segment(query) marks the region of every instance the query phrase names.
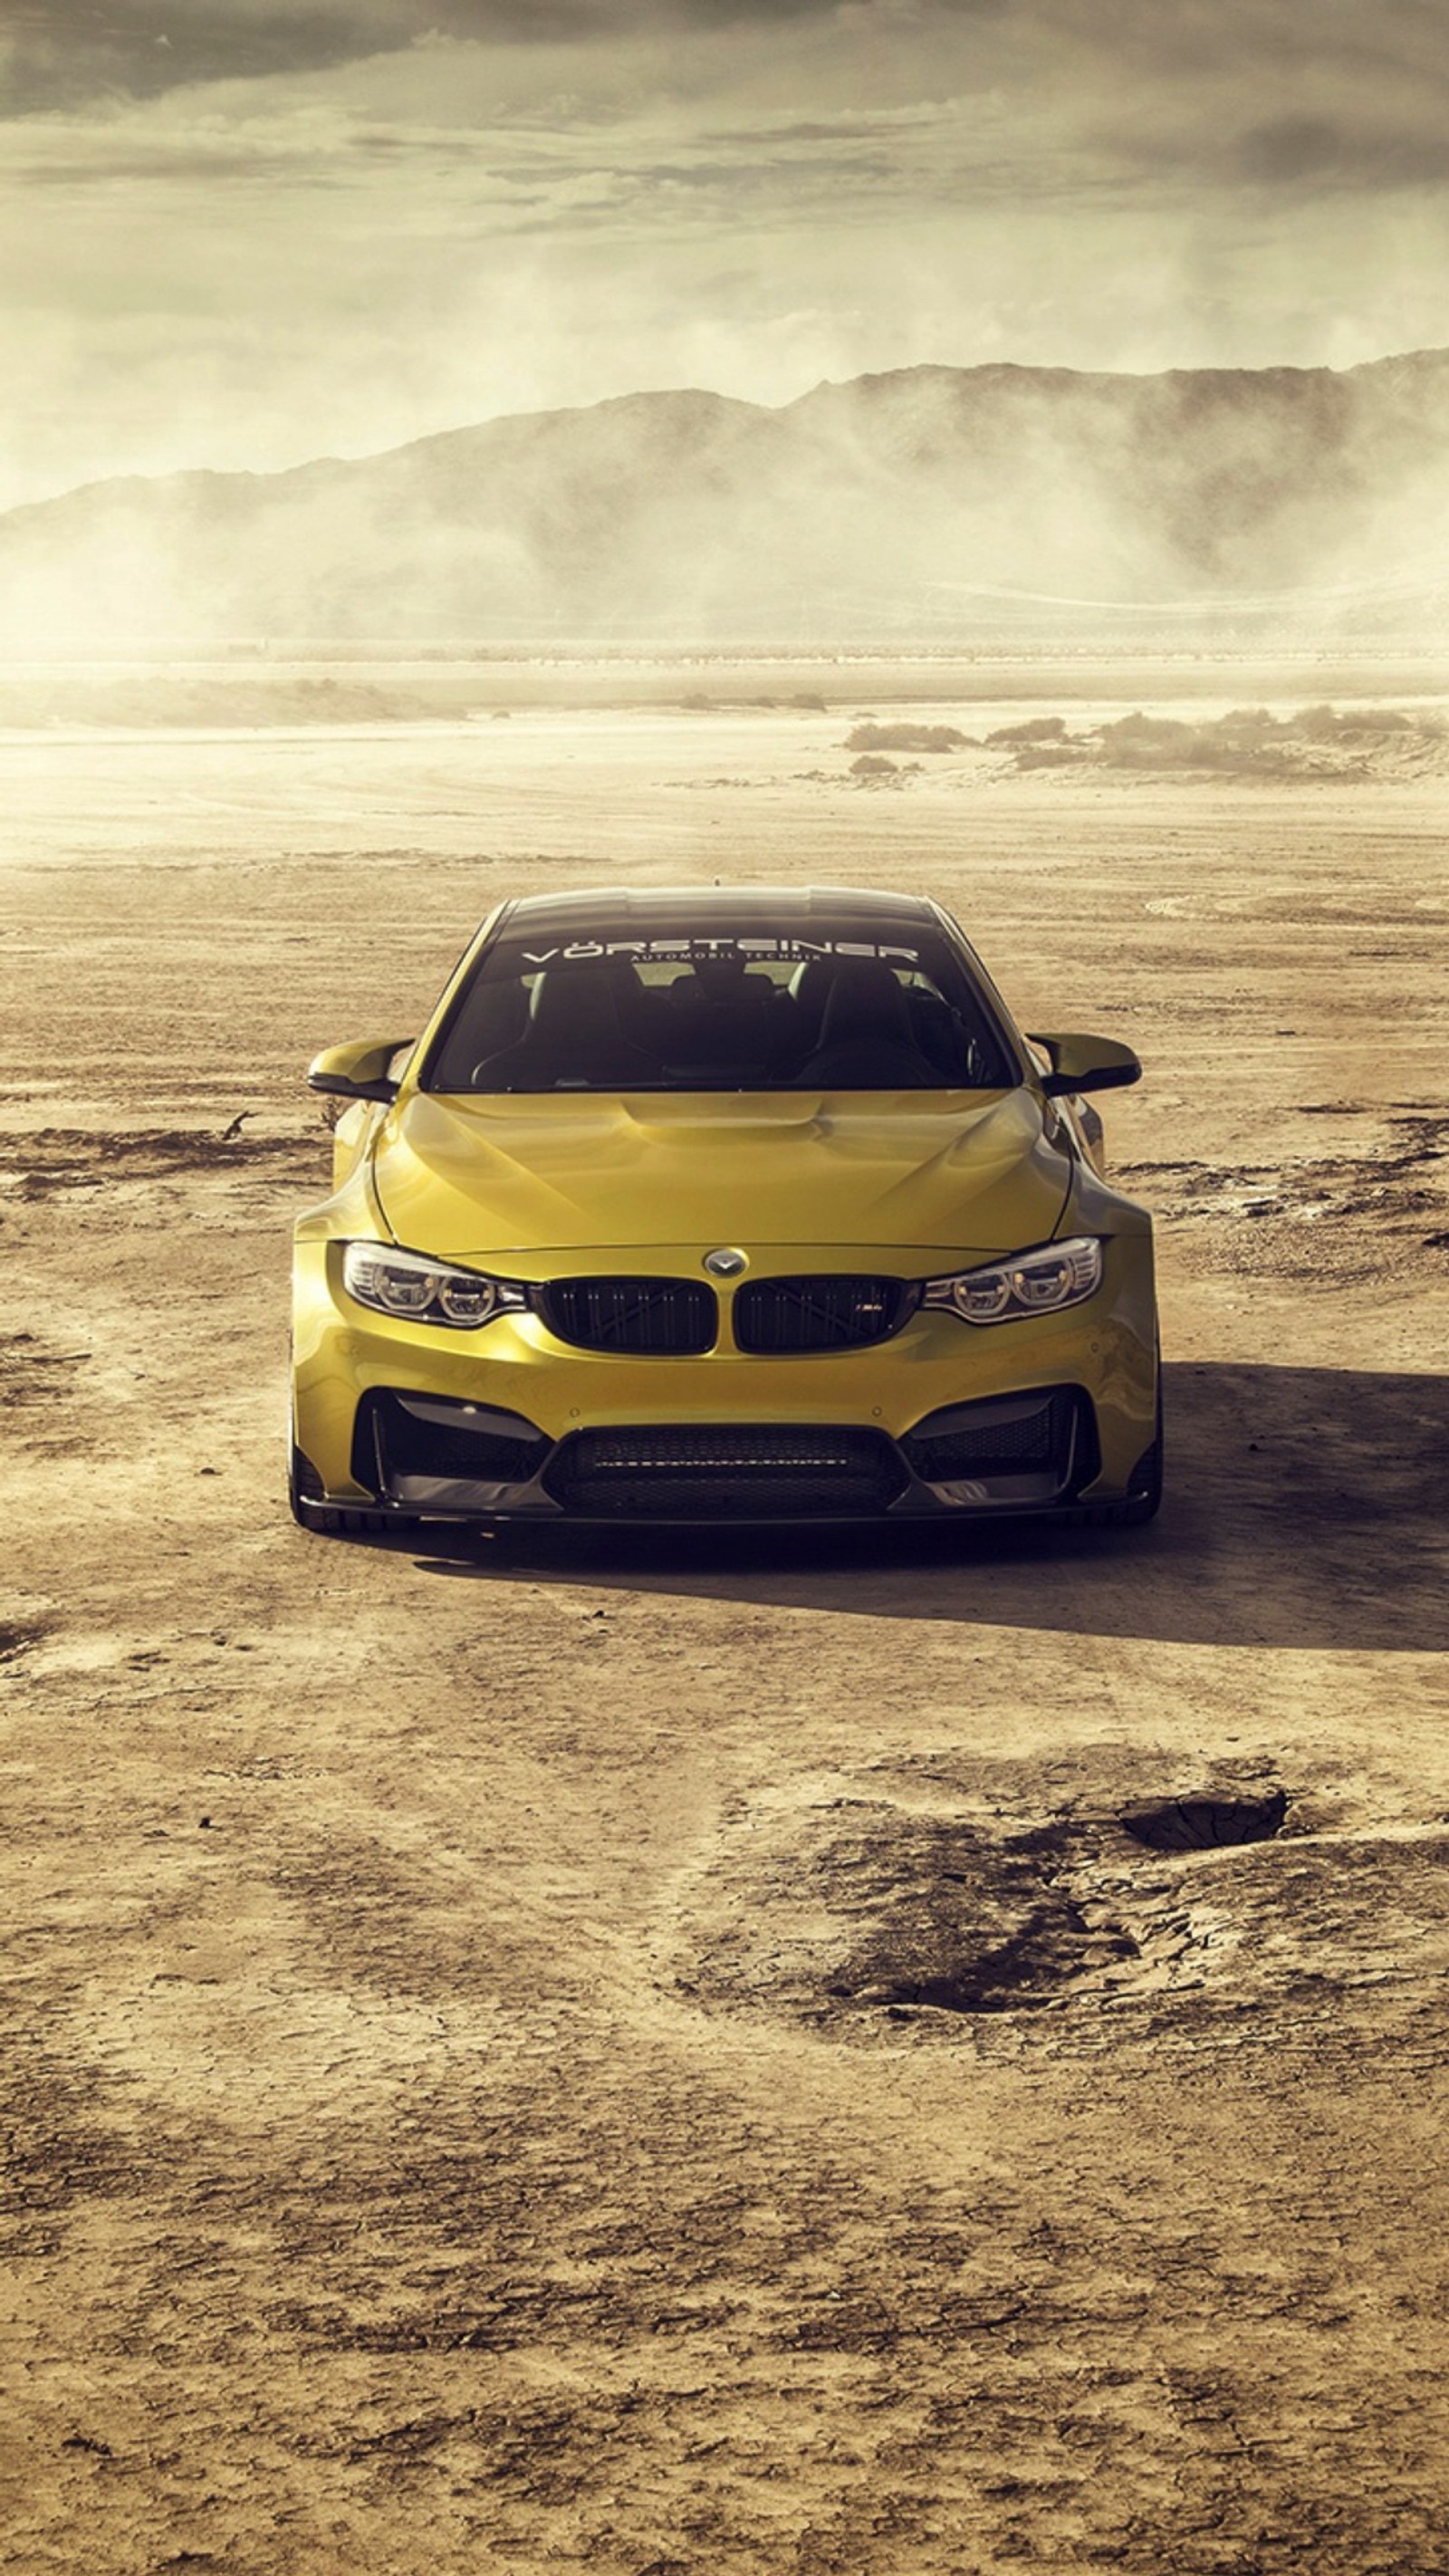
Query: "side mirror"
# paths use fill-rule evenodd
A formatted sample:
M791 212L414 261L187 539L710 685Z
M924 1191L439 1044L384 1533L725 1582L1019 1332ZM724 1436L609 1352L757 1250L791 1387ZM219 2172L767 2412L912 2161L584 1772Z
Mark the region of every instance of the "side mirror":
M1040 1088L1048 1098L1132 1085L1141 1078L1142 1066L1134 1050L1119 1042L1081 1032L1051 1034L1030 1033L1032 1044L1043 1049L1051 1060L1051 1071L1040 1078Z
M413 1041L395 1040L353 1042L322 1051L310 1064L306 1078L310 1088L320 1093L337 1095L347 1099L391 1103L397 1094L398 1082L388 1071L394 1057Z

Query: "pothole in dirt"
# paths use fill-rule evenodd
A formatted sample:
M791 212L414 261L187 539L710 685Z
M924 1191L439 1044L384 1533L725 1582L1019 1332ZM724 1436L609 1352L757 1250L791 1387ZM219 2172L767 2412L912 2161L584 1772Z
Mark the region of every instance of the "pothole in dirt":
M1080 1888L1073 1868L1078 1831L1064 1820L1013 1831L992 1815L923 1813L876 1798L840 1798L818 1807L755 1817L741 1864L749 1885L717 1868L710 1872L697 1922L701 1990L726 2005L774 2001L816 2020L922 2013L987 2016L1047 2011L1140 1965L1142 1946L1111 1891Z
M843 1970L828 1981L828 1994L844 2004L977 2015L1043 2011L1063 2006L1082 1986L1099 1987L1141 1958L1141 1945L1113 1902L1094 1902L1073 1883L1071 1828L1058 1824L1003 1836L965 1824L897 1817L881 1827L893 1874L869 1925L862 1925Z
M1053 1893L1037 1907L1012 1937L993 1946L974 1949L969 1923L957 1926L943 1948L957 1951L959 1961L934 1974L882 1976L880 1955L863 1963L868 1973L854 1987L843 1981L830 1990L842 2000L860 2005L882 2005L898 2014L920 2008L969 2016L1050 2009L1068 2000L1076 1983L1142 1957L1137 1939L1120 1923L1109 1920L1093 1925L1072 1902Z
M1167 1853L1239 1846L1275 1839L1283 1827L1289 1804L1287 1792L1277 1786L1265 1794L1248 1796L1205 1796L1176 1799L1123 1814L1120 1820L1125 1831L1136 1841L1155 1851Z
M1443 1818L1421 1825L1366 1820L1356 1833L1342 1797L1299 1802L1268 1758L1234 1766L1173 1797L1153 1796L1152 1767L1114 1748L1043 1765L1034 1781L1012 1767L957 1757L888 1764L849 1783L816 1779L744 1804L702 1856L676 1919L677 1986L707 2011L780 2016L852 2043L966 2032L992 2055L1030 2046L1073 2053L1116 2046L1133 2029L1156 2045L1299 2034L1315 2019L1340 2024L1353 1994L1378 2013L1449 1976L1449 1839Z

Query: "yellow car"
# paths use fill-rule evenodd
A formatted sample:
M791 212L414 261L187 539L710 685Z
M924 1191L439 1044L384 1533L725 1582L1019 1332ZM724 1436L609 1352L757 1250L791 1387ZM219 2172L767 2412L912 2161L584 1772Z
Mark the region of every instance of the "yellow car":
M1132 1050L1107 1038L1021 1035L960 930L931 900L850 890L715 889L547 896L503 903L484 924L418 1040L367 1040L319 1055L308 1080L348 1103L335 1131L334 1193L296 1226L291 1499L302 1526L331 1533L379 1531L422 1518L468 1523L980 1522L1023 1513L1140 1523L1159 1507L1162 1445L1151 1218L1102 1177L1099 1120L1080 1095L1138 1079Z

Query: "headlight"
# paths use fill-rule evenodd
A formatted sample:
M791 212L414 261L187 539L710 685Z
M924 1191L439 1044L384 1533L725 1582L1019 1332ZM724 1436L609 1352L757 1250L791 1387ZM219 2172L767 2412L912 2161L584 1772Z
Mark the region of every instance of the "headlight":
M1057 1311L1085 1300L1099 1289L1103 1272L1102 1244L1095 1238L1077 1238L1012 1257L1008 1260L928 1282L920 1301L925 1308L949 1309L975 1325Z
M424 1256L375 1243L354 1241L345 1245L342 1282L352 1299L385 1314L463 1329L477 1328L502 1312L527 1310L529 1293L518 1283L443 1265Z

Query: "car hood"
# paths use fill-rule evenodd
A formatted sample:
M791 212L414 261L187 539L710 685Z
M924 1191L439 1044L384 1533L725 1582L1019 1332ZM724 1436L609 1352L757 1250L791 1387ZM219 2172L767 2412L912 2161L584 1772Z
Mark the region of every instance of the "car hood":
M404 1096L379 1124L372 1173L382 1212L397 1242L443 1257L470 1260L556 1251L644 1249L652 1244L888 1246L1003 1251L1049 1239L1062 1212L1075 1168L1054 1114L1026 1086L1007 1093L592 1095Z

